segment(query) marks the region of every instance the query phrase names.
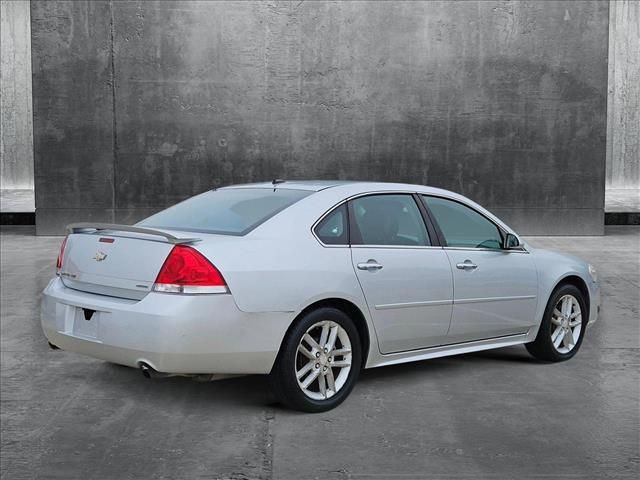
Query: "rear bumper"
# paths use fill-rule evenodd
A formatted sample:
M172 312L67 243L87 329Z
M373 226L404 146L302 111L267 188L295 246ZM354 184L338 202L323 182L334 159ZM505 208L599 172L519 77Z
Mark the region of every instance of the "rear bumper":
M139 301L121 299L77 291L64 286L59 278L54 278L44 290L41 308L41 321L44 334L50 342L64 350L75 352L127 366L138 367L143 361L159 372L188 374L205 373L234 374L264 374L270 372L292 315L286 312L246 313L239 310L231 295L183 295L151 293ZM89 320L85 320L83 309L96 310Z

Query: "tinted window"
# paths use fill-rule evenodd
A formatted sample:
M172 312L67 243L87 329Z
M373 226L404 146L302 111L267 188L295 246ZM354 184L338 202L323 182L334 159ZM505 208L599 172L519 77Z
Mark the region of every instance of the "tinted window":
M313 192L302 190L280 189L240 188L238 189L224 189L209 191L191 198L149 217L137 225L143 226L209 233L236 235L243 235L297 201L307 196Z
M347 224L347 209L346 204L343 204L328 215L316 226L315 233L322 242L328 245L348 245Z
M399 194L391 194L389 195L375 195L357 198L352 201L352 206L355 225L352 232L351 242L355 244L374 245L419 246L430 245L425 225L419 210L412 196Z
M487 248L500 249L502 245L502 239L498 228L489 220L474 210L457 202L440 198L424 196L423 198L436 220L444 236L448 246L457 247Z

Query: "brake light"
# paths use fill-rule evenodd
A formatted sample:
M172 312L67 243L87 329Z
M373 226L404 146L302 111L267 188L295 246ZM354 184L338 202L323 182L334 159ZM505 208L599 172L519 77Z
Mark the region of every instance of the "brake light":
M221 274L203 255L193 248L182 245L175 245L161 268L152 289L157 292L194 294L201 293L228 293L228 289L225 281Z
M63 263L64 252L68 236L66 236L63 240L61 244L60 250L57 258L56 267L56 275L60 275L62 269Z

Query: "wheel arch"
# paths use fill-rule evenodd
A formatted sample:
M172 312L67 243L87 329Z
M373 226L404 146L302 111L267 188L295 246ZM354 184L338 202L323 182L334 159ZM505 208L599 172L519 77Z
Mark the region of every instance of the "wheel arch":
M590 292L586 282L580 276L573 274L569 274L558 281L550 292L549 297L550 298L556 290L560 287L564 285L572 285L576 287L582 293L586 306L587 311L586 314L586 318L589 318L590 312Z
M361 308L351 301L343 298L334 297L317 300L303 308L295 317L291 322L284 335L278 351L278 357L282 350L282 346L284 339L298 320L311 311L325 307L335 308L347 314L353 321L358 332L361 344L362 356L362 369L366 365L372 340L367 320Z

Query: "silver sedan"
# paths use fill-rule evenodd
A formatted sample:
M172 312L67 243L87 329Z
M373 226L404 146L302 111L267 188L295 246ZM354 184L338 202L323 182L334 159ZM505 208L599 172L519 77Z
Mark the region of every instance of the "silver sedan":
M217 374L268 374L276 396L287 406L315 413L335 407L349 395L362 369L521 344L537 359L562 362L577 354L587 326L596 320L601 301L595 268L576 257L529 247L514 231L488 211L463 196L444 190L416 185L355 182L274 182L232 186L208 191L158 213L133 226L102 224L71 224L57 260L57 275L44 290L41 318L44 334L54 347L141 369L146 376L173 375L198 376Z

